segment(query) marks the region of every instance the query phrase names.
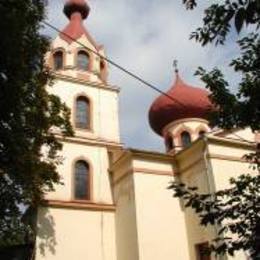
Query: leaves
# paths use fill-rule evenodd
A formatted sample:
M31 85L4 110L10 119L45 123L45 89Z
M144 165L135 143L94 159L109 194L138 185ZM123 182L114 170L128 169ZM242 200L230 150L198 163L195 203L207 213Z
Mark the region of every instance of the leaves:
M204 46L213 42L217 45L219 44L223 45L225 43L227 35L229 34L232 27L234 25L237 32L240 33L244 26L249 24L255 28L255 29L259 29L260 25L260 13L259 2L258 0L246 1L228 1L230 0L215 4L213 4L205 10L205 15L203 18L203 26L199 27L195 32L191 33L191 39L194 39L199 42ZM188 9L192 9L196 6L192 4L192 8L189 7L190 1L184 1Z
M249 175L242 175L235 179L230 179L230 188L222 191L218 191L212 194L201 194L199 191L189 187L182 183L175 182L171 183L175 197L183 198L185 206L186 207L192 208L200 218L201 225L215 225L219 227L218 232L219 237L218 237L212 241L211 250L218 254L228 253L232 255L237 251L242 249L246 250L250 249L254 253L256 246L260 244L255 239L259 224L260 213L260 175L255 176ZM235 237L230 238L230 234L235 234Z
M60 183L60 178L56 170L60 160L57 155L62 146L50 130L54 127L61 130L64 135L72 135L73 133L69 120L70 112L66 106L56 97L47 93L46 86L53 79L44 65L44 56L49 47L48 39L40 34L41 22L45 17L46 0L31 1L17 0L0 1L1 22L0 27L1 37L0 46L0 60L0 114L0 218L0 245L26 243L31 237L33 233L33 228L25 213L25 209L36 209L46 192L54 189L54 184ZM44 147L46 154L42 153Z
M241 0L226 0L211 4L204 12L203 25L191 34L191 39L195 39L203 46L212 43L216 45L221 44L225 44L227 38L234 28L238 33L242 33L243 28L248 25L247 31L243 31L243 37L237 41L240 48L240 56L230 62L230 66L240 77L240 83L235 87L232 82L228 82L220 69L216 67L209 71L199 67L195 74L199 76L211 93L210 97L215 108L209 115L211 125L226 129L250 127L252 131L259 131L260 127L260 37L258 31L260 27L260 0L247 1ZM219 255L228 254L232 256L239 250L248 251L253 259L260 259L260 157L259 144L256 151L243 157L250 163L252 168L258 172L258 175L254 175L246 174L230 179L230 188L223 190L219 190L212 194L202 194L197 190L176 182L170 186L174 192L173 196L183 200L185 207L191 208L198 215L201 225L205 226L209 225L218 227L218 236L212 242L209 249ZM230 90L236 88L236 93ZM183 1L186 5L190 1Z
M238 33L240 33L241 30L245 20L246 20L246 12L244 8L240 8L237 12L235 16L235 26Z

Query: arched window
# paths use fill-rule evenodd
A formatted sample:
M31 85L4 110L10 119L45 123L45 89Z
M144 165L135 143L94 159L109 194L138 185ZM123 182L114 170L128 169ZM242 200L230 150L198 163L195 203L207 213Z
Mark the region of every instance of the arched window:
M75 199L82 200L90 200L90 171L88 163L87 163L84 161L81 160L76 162L75 167L74 187L74 195Z
M187 131L183 131L181 134L181 138L182 146L185 147L189 146L191 143L191 137L190 135Z
M105 63L102 59L100 62L100 73L102 74L104 72L105 68Z
M171 136L167 136L165 140L166 150L167 151L171 151L174 147L174 142L172 137Z
M61 51L57 51L53 54L54 70L59 70L63 68L63 52Z
M90 107L89 100L85 97L80 96L80 97L77 98L76 103L76 127L78 128L89 129L90 127Z
M81 70L88 70L89 66L89 56L87 52L83 51L79 51L77 57L77 68Z
M200 131L199 132L199 137L203 137L205 135L206 131L202 130Z

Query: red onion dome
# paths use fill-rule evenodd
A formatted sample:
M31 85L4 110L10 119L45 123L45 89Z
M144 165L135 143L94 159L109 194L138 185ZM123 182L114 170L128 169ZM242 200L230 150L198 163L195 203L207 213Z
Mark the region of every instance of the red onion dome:
M159 96L153 103L150 108L149 113L149 122L151 127L157 134L162 135L162 131L164 127L170 123L180 119L190 118L194 118L207 119L207 113L211 110L213 106L209 99L209 93L207 90L195 87L190 86L182 81L178 74L177 74L175 83L173 85L166 94L172 98L170 98L165 95Z
M64 7L64 12L69 19L73 13L80 13L83 19L86 19L89 13L90 9L85 0L67 0L67 1Z

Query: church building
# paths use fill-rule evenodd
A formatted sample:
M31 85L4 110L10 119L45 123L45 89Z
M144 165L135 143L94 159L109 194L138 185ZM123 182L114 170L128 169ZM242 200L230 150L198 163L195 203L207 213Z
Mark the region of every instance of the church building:
M64 13L69 20L68 24L52 42L51 49L46 55L46 62L52 71L55 78L52 85L47 87L50 93L57 95L71 110L71 123L75 131L75 137L63 138L58 130L53 129L63 144L62 162L57 168L64 184L56 186L55 191L46 195L46 204L38 209L37 226L37 239L36 260L181 260L246 259L245 253L237 254L234 258L207 256L203 255L203 248L217 235L217 227L206 228L199 225L199 221L192 210L184 208L182 201L172 197L172 191L167 188L172 180L180 180L190 186L197 186L201 192L209 193L227 187L229 178L249 171L248 164L243 158L245 154L254 151L257 136L247 129L229 131L211 129L206 116L212 105L208 97L209 93L204 89L191 86L183 80L177 71L167 96L161 95L151 105L147 118L152 129L165 143L165 153L133 149L125 149L120 139L118 102L119 98L119 89L108 82L108 65L104 47L96 43L83 24L89 13L90 9L85 0L68 0L64 7Z

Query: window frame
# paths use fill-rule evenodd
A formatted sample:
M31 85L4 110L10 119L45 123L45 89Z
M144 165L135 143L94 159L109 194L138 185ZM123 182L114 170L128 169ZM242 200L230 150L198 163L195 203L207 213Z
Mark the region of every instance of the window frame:
M76 66L77 70L82 71L90 71L91 57L89 53L84 49L79 49L78 51L77 49L75 64L75 68ZM79 54L82 53L86 54L86 55L88 58L88 63L86 68L83 68L79 67L79 60L78 62Z
M65 60L65 56L64 51L63 49L55 49L52 53L52 67L54 71L58 71L64 69ZM61 54L62 60L62 64L60 68L56 68L55 65L56 64L55 61L55 56L57 53L61 53L62 55Z
M192 142L192 137L189 131L185 130L184 130L180 133L180 137L181 145L183 148L186 148L190 146ZM183 138L184 134L188 134L189 138L189 143L185 144L183 141L184 139Z
M209 243L208 242L205 242L201 243L195 244L196 258L196 260L211 260L211 256L210 254L208 255L204 254L203 256L202 250L203 248L207 248L209 245Z
M73 122L74 126L77 130L88 131L92 131L92 112L92 103L90 98L84 94L80 94L75 97L74 106L74 118ZM88 105L88 109L87 114L88 118L87 127L80 127L77 122L77 115L78 107L77 103L79 99L85 100Z
M72 168L73 166L72 173L72 201L87 202L89 202L93 200L93 189L92 170L92 166L86 158L80 157L76 159L75 159ZM76 167L78 162L83 162L87 165L88 169L88 172L86 182L86 198L77 198L76 195Z
M165 140L166 151L168 152L172 151L175 147L174 143L174 139L171 135L167 134L169 135L166 135Z

